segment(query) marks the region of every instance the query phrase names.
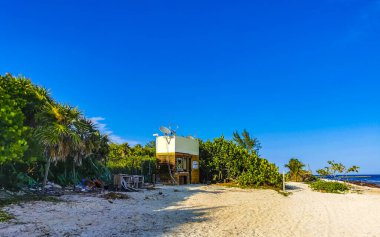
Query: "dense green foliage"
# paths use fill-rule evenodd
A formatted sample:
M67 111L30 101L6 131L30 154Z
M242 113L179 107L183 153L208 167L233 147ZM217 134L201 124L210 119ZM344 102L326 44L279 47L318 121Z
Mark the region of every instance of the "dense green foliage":
M11 97L4 89L0 87L0 152L0 164L16 160L20 160L27 148L27 142L25 138L25 134L28 128L24 124L24 116L21 110L18 106L16 101L11 99Z
M285 167L289 169L289 171L286 176L287 178L287 180L297 182L305 182L314 181L317 179L316 178L312 173L311 171L304 170L305 164L304 164L299 160L296 158L291 158L288 163L284 165Z
M100 161L106 158L103 151L107 149L108 144L103 142L104 138L93 124L89 121L75 108L57 103L44 88L32 84L30 80L22 77L14 77L9 74L4 75L0 77L0 186L10 188L19 188L25 185L32 185L42 181L44 176L50 180L61 184L76 183L78 178L75 174L75 167L82 165L82 160L86 160L84 170L93 172L95 177L104 175L106 170ZM55 166L50 170L50 162L54 162ZM71 163L71 169L67 168Z
M332 193L341 193L349 190L349 188L345 183L328 181L320 180L318 180L318 181L310 183L310 187L314 190L323 192Z
M154 142L150 142L144 147L137 145L131 148L127 143L121 144L110 144L109 151L107 158L107 166L111 171L112 173L116 174L120 173L125 174L135 174L144 175L146 181L151 182L156 169L156 163Z
M235 131L233 134L234 140L238 146L245 148L246 150L252 154L254 153L258 154L258 152L261 148L261 145L257 138L251 137L249 133L245 128L244 130L241 135L240 135L238 131Z
M9 74L0 77L0 187L12 188L16 189L26 185L44 184L49 180L65 186L79 183L81 179L96 178L100 179L107 183L111 183L113 174L119 173L136 174L143 174L147 181L153 181L153 175L156 171L155 142L150 142L144 146L138 145L131 147L127 144L111 144L107 136L100 133L94 124L88 119L76 108L59 103L53 99L45 88L32 84L30 80L22 77L15 77ZM259 141L244 130L242 134L234 133L234 140L226 140L223 136L212 141L200 142L200 158L201 180L215 182L233 181L243 186L262 186L281 187L281 177L276 166L258 155L260 147Z
M222 136L211 141L209 140L205 142L200 141L200 155L201 159L200 162L201 180L204 182L208 181L215 182L235 181L236 182L243 186L266 186L281 187L281 176L278 171L278 167L264 159L259 157L255 152L250 153L246 148L236 144L235 141L227 140Z
M305 164L304 164L296 158L291 158L288 163L289 164L285 164L285 167L289 169L289 174L288 172L291 181L301 181L301 174L303 170L303 167L305 167Z

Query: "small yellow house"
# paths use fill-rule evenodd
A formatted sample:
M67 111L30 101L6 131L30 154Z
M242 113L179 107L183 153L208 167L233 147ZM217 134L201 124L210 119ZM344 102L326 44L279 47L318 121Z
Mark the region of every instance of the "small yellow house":
M199 183L200 178L199 167L199 142L191 137L185 137L173 135L157 136L156 139L156 151L158 176L157 178L163 183L186 184L194 184Z

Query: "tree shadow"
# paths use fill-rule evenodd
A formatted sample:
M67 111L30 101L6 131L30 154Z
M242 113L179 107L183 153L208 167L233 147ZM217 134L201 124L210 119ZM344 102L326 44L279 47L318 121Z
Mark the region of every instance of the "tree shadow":
M286 184L285 187L286 190L288 191L295 192L302 191L305 190L301 187L294 185L290 184Z
M166 235L174 236L181 235L181 229L184 225L194 223L201 223L209 220L208 214L213 211L223 207L219 206L208 208L200 206L195 206L183 205L185 201L192 196L202 193L214 195L222 193L222 191L214 190L213 189L205 190L200 189L201 185L184 185L182 186L162 186L153 191L147 192L145 198L146 201L151 202L152 206L147 203L147 206L151 206L155 208L147 211L141 211L138 215L138 217L134 216L129 224L118 233L118 236L168 236ZM144 225L141 225L141 220L143 220ZM133 221L138 220L137 223Z
M42 202L26 204L22 207L14 206L9 208L9 211L15 215L16 221L4 225L0 225L0 232L4 232L6 236L39 236L43 235L58 236L152 236L171 235L175 236L181 233L181 229L190 223L201 223L209 220L209 213L223 207L217 206L206 209L201 201L198 207L185 202L192 196L203 193L213 195L217 195L223 191L209 188L204 189L201 185L185 185L183 186L161 186L154 190L134 193L126 193L130 198L126 200L107 200L98 196L72 195L62 196L65 201L55 204ZM25 232L25 229L30 229L30 232Z

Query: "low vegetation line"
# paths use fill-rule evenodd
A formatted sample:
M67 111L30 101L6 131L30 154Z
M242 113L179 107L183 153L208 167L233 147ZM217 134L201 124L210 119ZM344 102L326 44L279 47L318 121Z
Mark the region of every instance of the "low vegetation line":
M319 180L315 182L313 182L309 184L310 188L316 191L331 193L344 193L349 190L349 186L344 183L335 181L329 181Z
M21 196L13 196L9 198L4 199L0 199L0 222L5 222L15 218L10 214L2 210L1 209L6 206L13 204L29 202L36 201L55 202L59 202L63 201L61 200L56 197L51 196L33 195L25 195Z

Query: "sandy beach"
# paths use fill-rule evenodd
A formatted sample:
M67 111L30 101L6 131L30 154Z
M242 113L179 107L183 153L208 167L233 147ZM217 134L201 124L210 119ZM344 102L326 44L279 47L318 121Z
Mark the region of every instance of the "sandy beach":
M338 194L330 194L311 191L307 185L298 183L289 183L292 194L286 197L272 190L253 190L223 187L214 185L208 186L197 185L181 186L160 186L155 190L132 193L128 193L130 199L109 201L94 195L66 195L61 198L65 201L60 203L37 202L7 206L3 209L17 218L7 223L0 223L0 236L7 236L278 236L380 236L380 190L362 187L360 193Z

